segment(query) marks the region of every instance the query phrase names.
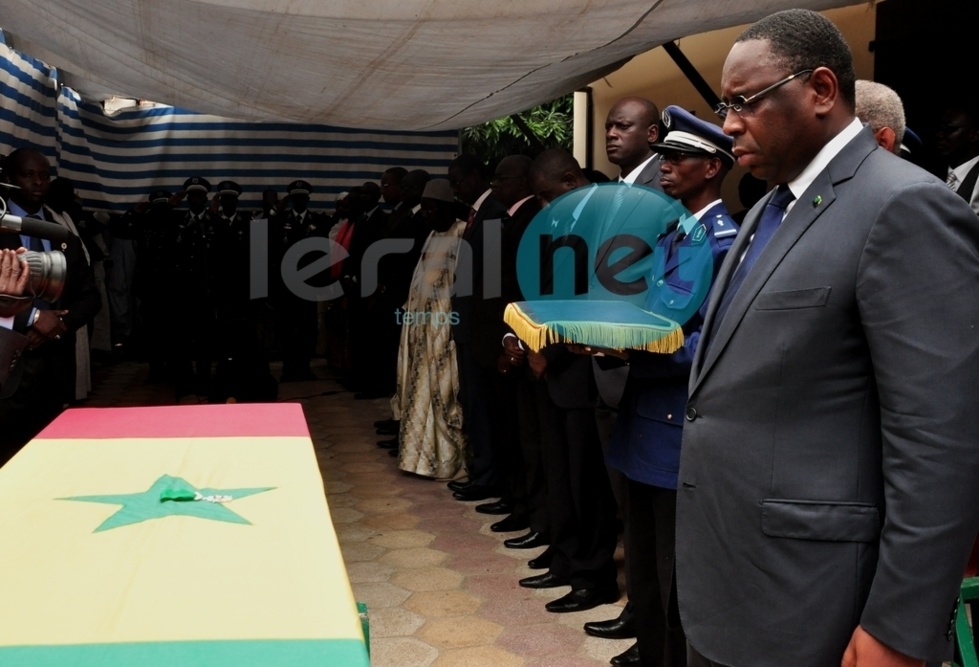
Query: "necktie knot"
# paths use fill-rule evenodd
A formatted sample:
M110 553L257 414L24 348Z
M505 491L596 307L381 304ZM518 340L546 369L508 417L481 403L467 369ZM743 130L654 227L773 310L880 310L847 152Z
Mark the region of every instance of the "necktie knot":
M784 185L779 185L775 190L768 204L769 207L774 207L784 212L787 207L793 201L795 197L789 188Z

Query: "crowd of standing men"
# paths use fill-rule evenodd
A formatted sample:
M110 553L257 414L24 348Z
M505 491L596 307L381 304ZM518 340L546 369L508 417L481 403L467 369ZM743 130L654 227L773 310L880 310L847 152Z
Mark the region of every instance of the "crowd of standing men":
M374 424L403 471L448 481L453 497L500 518L490 529L521 534L503 541L511 549L545 548L527 563L542 573L519 581L524 588L570 588L544 606L552 613L577 612L620 599L614 554L623 523L628 603L619 617L583 626L594 637L637 639L612 664L653 666L920 665L947 657L958 581L978 528L979 427L968 391L979 372L975 279L979 264L979 118L968 104L946 112L936 145L949 162L946 184L898 157L905 131L899 98L883 86L855 81L849 48L833 24L817 13L790 9L757 22L738 38L724 66L718 125L637 96L620 99L606 117L606 152L623 194L646 187L678 200L686 211L662 229L650 251L645 309L681 322L685 343L670 355L556 343L535 351L503 323L505 305L530 298L517 258L535 220L552 217L549 237L603 238L598 180L561 149L506 157L489 174L479 158L463 154L449 165L447 179L396 167L340 196L332 218L308 210L312 186L301 180L289 184L285 200L269 190L256 217L238 210L239 185L190 177L179 194L158 191L112 224L112 232L137 244L136 281L150 378L215 399L269 400L275 396L262 331L271 325L283 364L281 381L310 380L321 314L313 297L327 295L328 353L360 400L391 396L392 418ZM68 393L34 404L45 369L66 368L69 339L99 308L74 235L65 246L69 282L61 301L24 310L8 327L31 336L23 375L4 385L0 416L30 409L42 421L58 411ZM8 157L4 171L17 215L59 218L44 206L46 159L24 149ZM721 184L736 162L771 188L737 225L721 200ZM594 265L573 265L573 283L595 284ZM561 220L550 203L569 192L579 197ZM541 290L550 289L557 269L542 266ZM309 248L330 257L329 267L319 272Z

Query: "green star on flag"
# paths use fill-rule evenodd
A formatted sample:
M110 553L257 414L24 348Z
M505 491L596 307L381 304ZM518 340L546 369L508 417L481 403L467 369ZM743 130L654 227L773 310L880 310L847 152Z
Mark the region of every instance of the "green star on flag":
M204 500L210 496L224 496L234 500L274 489L276 487L230 489L196 488L182 478L163 474L145 491L137 493L67 497L57 499L122 505L119 509L93 531L98 532L153 519L176 515L197 517L204 519L251 525L248 520L226 507L223 503Z

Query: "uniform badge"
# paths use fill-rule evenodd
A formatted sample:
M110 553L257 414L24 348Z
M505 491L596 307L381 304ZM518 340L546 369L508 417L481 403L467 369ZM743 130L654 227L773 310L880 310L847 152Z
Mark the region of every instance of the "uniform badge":
M701 223L696 226L691 236L691 242L698 245L703 243L706 238L707 234L707 230L705 226Z

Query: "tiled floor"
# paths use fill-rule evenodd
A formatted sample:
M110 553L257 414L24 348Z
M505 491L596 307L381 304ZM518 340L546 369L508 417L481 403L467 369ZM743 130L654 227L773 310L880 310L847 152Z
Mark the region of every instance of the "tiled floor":
M541 551L505 549L503 539L516 534L495 534L488 527L499 518L474 512L475 504L455 501L443 483L400 472L387 451L377 447L373 421L389 417L388 400L357 401L337 383L329 369L320 364L314 368L321 381L281 384L279 401L299 401L304 407L326 488L329 505L355 597L369 605L373 667L596 667L628 648L631 642L589 638L582 632L582 623L617 616L624 601L582 613L556 614L545 612L544 603L566 593L568 588L535 591L518 587L517 579L535 574L525 563ZM176 402L169 388L146 384L146 365L129 362L95 368L95 388L87 406L162 405ZM180 403L198 402L186 396Z

